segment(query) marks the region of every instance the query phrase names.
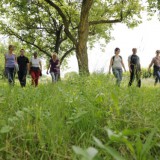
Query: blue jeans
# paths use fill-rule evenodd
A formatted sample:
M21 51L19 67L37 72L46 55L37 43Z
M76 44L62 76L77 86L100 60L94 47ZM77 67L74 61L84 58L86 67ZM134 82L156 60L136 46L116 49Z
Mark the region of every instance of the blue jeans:
M14 84L15 71L14 68L10 68L6 67L6 73L8 80L9 84Z
M118 68L113 68L112 70L115 77L117 79L116 82L117 85L120 86L120 82L122 81L122 73L123 73L122 69Z
M59 73L56 73L52 72L50 73L52 78L52 82L57 82L58 81Z

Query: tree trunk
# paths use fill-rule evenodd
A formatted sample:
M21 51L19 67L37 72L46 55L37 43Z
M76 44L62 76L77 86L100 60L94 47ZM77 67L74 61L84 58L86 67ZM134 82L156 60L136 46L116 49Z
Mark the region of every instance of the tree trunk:
M93 0L83 0L82 4L81 13L80 21L78 31L78 41L76 47L76 55L78 62L79 71L80 75L87 74L85 75L89 75L88 59L87 48L87 44L89 32L89 19L88 21L89 13L90 9L93 2Z
M55 48L55 52L58 54L60 48L61 42L61 34L63 27L63 25L61 25L58 29L57 27L56 36Z
M76 48L76 55L78 63L79 73L81 75L89 75L88 59L87 49L87 45L82 43L83 42L79 41Z

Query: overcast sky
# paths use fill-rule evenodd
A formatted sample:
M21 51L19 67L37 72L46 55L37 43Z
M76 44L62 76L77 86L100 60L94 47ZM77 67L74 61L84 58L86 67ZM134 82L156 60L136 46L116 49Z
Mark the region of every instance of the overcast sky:
M113 36L115 40L113 40L109 43L105 45L105 50L103 53L100 49L99 41L92 50L88 50L89 58L89 69L91 73L95 71L99 71L108 72L109 63L111 58L114 53L114 49L118 46L121 50L120 55L122 56L127 69L128 71L127 60L128 56L132 53L132 48L136 47L138 49L138 53L137 54L139 55L142 67L144 68L148 67L149 64L151 60L155 55L155 51L160 48L160 22L157 17L156 15L149 21L147 21L145 16L144 15L143 21L144 22L137 27L133 29L129 29L123 24L116 24L114 27L114 31L112 32L112 36ZM63 75L67 72L74 71L78 72L78 68L77 61L75 56L73 56L68 59L69 63L69 69L66 69L62 71L62 75Z

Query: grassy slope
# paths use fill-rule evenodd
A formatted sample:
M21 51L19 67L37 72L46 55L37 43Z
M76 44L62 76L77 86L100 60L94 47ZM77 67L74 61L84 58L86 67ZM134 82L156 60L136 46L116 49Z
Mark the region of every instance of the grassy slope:
M152 87L153 83L150 85L145 83L141 89L134 87L128 88L125 79L120 89L113 84L114 78L103 75L91 75L93 76L83 78L75 77L66 81L58 82L56 85L48 84L41 85L37 88L33 88L29 86L23 89L16 85L15 87L11 88L4 84L0 83L0 159L14 159L18 160L27 159L31 160L32 159L54 159L58 160L69 159L76 159L74 152L73 154L72 146L75 145L85 148L93 145L93 136L95 136L104 143L109 142L109 145L116 149L120 154L129 159L133 159L134 156L122 142L112 142L108 137L104 127L110 128L112 130L116 133L128 129L133 130L132 132L133 136L128 137L135 148L137 129L145 129L145 132L140 133L142 141L145 144L145 139L152 130L154 128L156 128L156 132L152 141L156 141L157 145L159 140L158 140L160 128L160 91L159 87ZM146 155L152 158L159 157L159 148L153 146L152 152L155 156L152 156L149 151ZM107 154L100 150L98 155L104 159L113 159Z

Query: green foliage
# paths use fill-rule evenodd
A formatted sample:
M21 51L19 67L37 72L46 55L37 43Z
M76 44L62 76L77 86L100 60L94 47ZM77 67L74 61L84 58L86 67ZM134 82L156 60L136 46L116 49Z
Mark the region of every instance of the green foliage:
M61 56L68 50L73 47L73 43L68 39L66 38L67 36L61 28L64 24L62 18L52 6L40 0L34 1L27 3L27 1L15 0L14 3L7 0L2 0L0 4L0 12L3 17L0 24L1 33L16 37L22 41L26 42L30 46L38 48L44 53L50 54L50 52L54 50L58 42L59 42L58 46L61 47L58 50ZM158 7L159 1L155 0L148 0L144 6L144 1L134 0L128 0L130 1L123 0L119 0L115 1L113 0L107 1L97 0L93 2L89 16L89 22L93 21L97 22L103 20L120 20L122 15L122 23L124 23L130 27L134 27L141 23L141 12L145 10L147 5L149 13L155 13L151 10L154 10ZM60 9L63 13L66 19L68 24L69 30L74 38L78 40L78 28L80 20L81 8L82 2L78 1L55 1L55 3ZM111 33L113 23L101 23L97 25L90 25L89 37L88 41L89 47L93 47L94 43L101 38L108 42L111 40Z
M96 42L103 39L107 43L112 39L111 34L113 24L118 23L123 23L131 28L135 27L142 22L141 19L141 13L145 10L146 12L147 7L152 11L147 11L150 13L155 13L156 9L159 8L159 2L153 0L149 0L144 4L144 0L110 0L78 1L66 0L68 1L60 0L56 1L46 0L40 0L30 1L28 4L27 1L15 0L11 2L7 0L1 0L0 5L0 12L2 16L0 20L0 30L1 34L9 35L9 36L18 38L21 41L26 43L32 49L36 48L41 51L41 53L49 57L50 57L52 52L55 51L59 54L61 58L61 62L69 55L75 50L78 58L79 68L80 74L89 73L87 57L87 47L92 48Z
M156 144L158 144L158 139L154 139L154 138L156 131L155 129L152 130L150 134L143 139L140 136L141 131L143 131L142 133L144 133L145 132L141 129L138 133L136 130L128 130L127 133L128 131L127 135L125 130L124 132L121 132L117 134L110 130L111 129L107 129L105 130L109 133L108 134L109 139L107 144L103 145L101 141L98 139L94 137L95 144L102 150L106 151L114 157L114 159L119 160L123 160L124 158L121 157L120 153L119 153L112 147L109 146L114 145L114 143L119 143L120 146L121 144L121 143L126 145L128 151L130 152L131 156L132 157L128 157L128 154L127 157L125 159L130 159L143 160L154 159L151 152L150 152L153 147L155 147ZM131 139L131 135L132 136L135 135L135 139Z
M83 158L80 160L94 160L94 158L98 152L95 148L89 147L88 149L84 150L79 147L73 146L73 149L75 153L82 156Z
M146 69L142 69L141 72L142 72L141 75L142 73L142 78L149 78L154 74L152 72L154 71L148 72L148 70Z
M128 79L124 82L120 88L114 85L112 76L100 74L94 74L88 77L81 77L77 75L73 75L62 81L55 84L40 84L37 88L31 87L28 83L26 88L21 88L19 84L17 84L13 87L8 86L7 82L0 81L0 159L52 159L63 160L67 159L100 160L105 159L109 160L116 159L118 160L123 159L130 160L135 159L139 160L156 159L160 157L159 151L160 117L159 118L160 110L159 105L160 101L159 96L160 92L158 87L152 87L153 83L149 86L143 82L143 87L140 89L133 86L133 87L128 88L126 84Z
M7 51L8 46L6 46L2 44L0 44L0 79L3 79L4 77L4 55Z
M3 15L3 19L0 20L0 24L1 34L8 35L12 38L16 38L19 40L18 43L22 43L27 45L27 47L31 52L36 49L40 51L40 53L49 57L51 56L52 52L56 51L59 55L59 57L61 57L69 50L73 47L73 45L69 39L68 39L63 30L63 24L61 19L56 12L43 2L39 1L34 1L30 4L27 3L27 1L15 0L14 3L4 0L2 2L1 0L0 13ZM66 55L66 56L72 52L72 50Z
M78 72L69 72L65 74L64 79L68 80L66 79L73 79L71 78L75 79L73 78L80 76L76 73Z

